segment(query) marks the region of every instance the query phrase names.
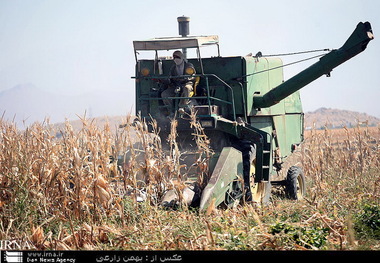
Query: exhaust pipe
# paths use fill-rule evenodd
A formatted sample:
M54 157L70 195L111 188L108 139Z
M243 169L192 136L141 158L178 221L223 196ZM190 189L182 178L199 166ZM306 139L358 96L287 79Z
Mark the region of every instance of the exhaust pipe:
M188 36L190 31L189 32L189 27L190 17L182 16L181 17L177 17L179 31L179 35L183 36L181 37L186 37ZM182 51L184 58L187 58L187 49L185 48L183 48Z

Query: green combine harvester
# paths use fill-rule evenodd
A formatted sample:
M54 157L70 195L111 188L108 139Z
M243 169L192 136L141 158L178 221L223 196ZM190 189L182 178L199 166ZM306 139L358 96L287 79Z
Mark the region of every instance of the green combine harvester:
M196 154L190 151L195 147L193 131L190 124L189 115L192 111L209 139L213 153L208 160L208 181L204 187L190 183L195 182L198 175L195 168L193 173L186 171L189 187L185 189L188 204L200 207L201 211L213 206L225 205L230 206L243 200L264 203L269 201L272 186L284 185L287 196L292 199L301 199L305 193L305 179L301 168L287 162L299 144L303 141L304 125L304 117L299 90L323 75L329 76L333 69L366 49L367 45L373 38L370 22L359 23L354 31L341 48L331 51L320 57L319 61L285 82L283 76L283 63L280 58L257 55L226 57L220 56L218 36L189 36L189 17L178 17L180 37L158 38L133 42L136 60L136 113L148 122L152 118L156 120L160 130L159 135L164 143L170 131L170 123L173 119L177 120L178 145L180 150L186 152L180 160L189 167L195 162ZM217 54L213 57L201 58L201 48L214 46ZM171 204L178 198L173 191L169 191L162 201L165 206ZM173 63L173 57L161 57L160 52L174 51L174 59L178 59L177 64ZM153 51L152 59L138 59L144 51ZM186 58L189 49L196 49L196 58Z

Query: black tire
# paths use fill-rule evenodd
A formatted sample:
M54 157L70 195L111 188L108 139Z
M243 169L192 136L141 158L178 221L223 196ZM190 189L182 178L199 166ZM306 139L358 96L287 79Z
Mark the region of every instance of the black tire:
M296 166L291 166L293 167L290 167L287 174L285 191L288 198L294 200L300 200L304 197L306 188L305 185L305 178L303 172L301 168Z

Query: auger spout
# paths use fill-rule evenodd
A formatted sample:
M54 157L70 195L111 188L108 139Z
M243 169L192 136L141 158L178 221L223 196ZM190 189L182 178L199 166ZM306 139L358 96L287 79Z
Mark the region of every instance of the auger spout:
M263 95L258 95L253 97L253 106L256 108L266 108L274 105L283 99L302 88L323 75L329 75L332 70L336 67L360 53L366 49L368 43L374 38L370 22L360 22L354 31L341 48L332 51L320 58L320 60L283 83Z

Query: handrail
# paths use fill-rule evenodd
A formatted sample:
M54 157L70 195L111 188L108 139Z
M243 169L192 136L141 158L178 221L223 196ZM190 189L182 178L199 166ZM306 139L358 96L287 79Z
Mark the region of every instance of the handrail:
M226 82L216 75L214 74L193 74L195 75L191 75L169 76L171 77L165 76L143 76L133 77L131 78L140 79L174 79L181 78L198 77L198 76L202 78L202 77L206 79L206 87L207 95L205 96L198 96L195 98L202 99L207 99L210 113L211 111L211 100L216 100L226 104L228 104L232 106L233 121L236 121L236 113L233 88ZM231 101L221 99L210 95L209 77L215 78L216 80L220 82L226 87L230 90L231 96ZM149 97L141 97L141 96L137 99L142 100L156 100L171 99L175 100L186 99L191 99L195 97L171 97L163 98L159 97L155 98Z
M217 75L213 74L204 74L204 76L208 76L216 78L219 81L224 85L230 89L231 93L231 99L233 115L233 121L236 121L236 112L234 100L235 100L234 93L232 87L227 83L219 77ZM206 83L208 93L209 93L209 89L208 82L207 80L207 85ZM209 100L209 110L211 107L210 101Z

